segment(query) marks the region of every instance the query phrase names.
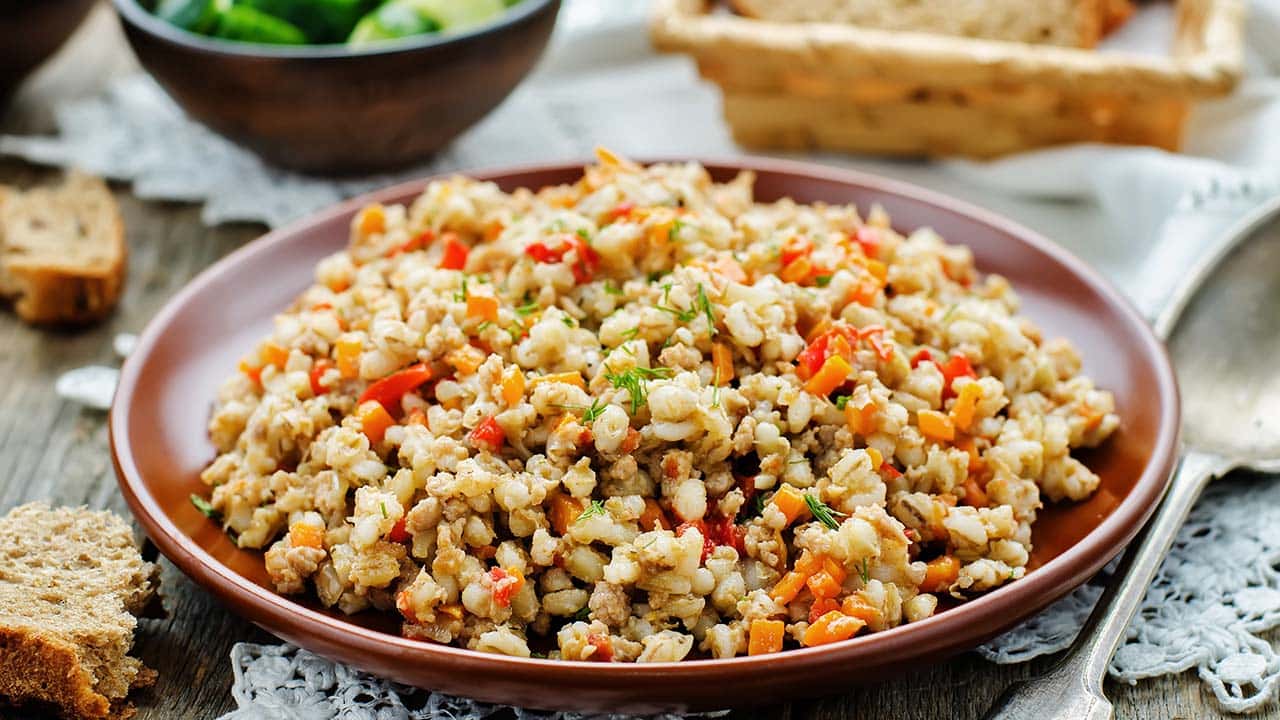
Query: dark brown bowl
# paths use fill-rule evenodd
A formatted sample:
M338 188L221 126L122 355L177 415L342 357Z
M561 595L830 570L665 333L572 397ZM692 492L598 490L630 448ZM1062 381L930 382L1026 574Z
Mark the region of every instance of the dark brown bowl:
M553 28L561 0L524 0L492 23L459 35L426 35L355 51L340 45L282 46L231 42L185 32L150 14L134 0L113 0L128 39L140 62L190 116L279 166L307 172L330 174L370 173L401 168L428 158L496 107L528 73L542 53Z
M4 106L11 95L27 74L55 53L84 19L95 0L0 0L0 107Z
M1048 509L1035 528L1034 570L1021 580L920 622L826 646L753 657L642 665L519 659L399 638L391 618L371 612L348 618L271 591L260 552L239 550L187 500L191 493L204 491L197 474L216 454L206 435L206 422L217 387L300 291L311 284L314 262L346 245L351 214L367 202L405 202L416 196L427 181L408 182L349 202L271 234L235 252L200 275L153 319L124 367L110 418L112 450L123 493L139 521L164 554L233 610L283 638L328 657L404 683L484 700L541 708L642 713L703 710L825 694L913 669L971 648L1024 619L1087 580L1132 538L1157 503L1173 466L1180 414L1175 379L1163 348L1131 306L1092 270L1039 235L984 211L923 190L867 175L801 164L753 159L706 163L716 179L726 180L744 168L756 171L759 198L884 205L901 231L930 225L948 239L972 246L980 269L1008 276L1023 299L1024 309L1051 336L1067 336L1082 349L1087 370L1101 386L1114 390L1123 429L1085 460L1102 478L1102 487L1090 501ZM508 189L571 182L582 176L577 165L476 173Z

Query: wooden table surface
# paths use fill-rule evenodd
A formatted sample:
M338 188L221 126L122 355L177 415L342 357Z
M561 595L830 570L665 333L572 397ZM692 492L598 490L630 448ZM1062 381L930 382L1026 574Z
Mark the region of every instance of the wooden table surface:
M130 249L128 288L118 312L104 324L74 333L33 330L0 311L0 417L0 511L32 499L109 508L128 515L110 463L105 415L62 400L53 393L54 379L63 371L90 363L113 364L112 339L118 332L138 332L166 301L203 268L262 233L260 226L203 227L197 205L147 202L132 195L127 185L113 187L124 215ZM135 652L161 675L156 688L138 695L139 720L215 718L235 707L229 690L232 678L228 652L236 641L270 642L272 637L229 612L165 560L162 585L168 619L141 621ZM980 718L995 696L1013 681L1035 676L1048 666L1050 659L1012 666L995 666L969 654L897 681L856 689L829 699L779 705L762 696L754 710L735 713L735 717L960 720ZM0 119L0 132L45 132L52 128L50 107L56 101L95 92L110 77L136 68L110 11L100 6L60 55L36 74ZM1119 718L1176 718L1188 720L1223 716L1193 673L1130 685L1107 685ZM0 159L0 183L22 187L56 180L58 172ZM1280 718L1280 705L1274 702L1254 717ZM20 715L25 720L42 716Z

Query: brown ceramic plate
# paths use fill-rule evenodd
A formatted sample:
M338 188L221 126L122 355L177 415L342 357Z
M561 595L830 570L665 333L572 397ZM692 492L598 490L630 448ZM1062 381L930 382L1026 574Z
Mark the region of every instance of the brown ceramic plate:
M763 656L644 665L552 661L491 655L400 638L390 618L373 612L347 618L271 591L259 552L239 550L188 501L191 493L204 491L197 474L216 455L206 435L206 423L217 386L270 328L271 318L310 283L315 262L346 245L350 215L367 201L406 202L418 194L426 181L408 182L342 205L271 234L235 252L200 275L153 319L124 368L110 418L112 449L123 493L139 521L167 558L233 609L280 637L328 657L404 683L485 700L541 708L624 712L693 711L837 692L851 684L894 675L971 648L1029 616L1090 578L1130 540L1156 505L1173 465L1179 418L1175 380L1163 348L1130 306L1093 271L1037 234L981 210L919 189L867 175L800 164L754 160L706 163L717 180L727 180L742 168L756 170L758 198L884 205L901 231L930 225L949 240L972 247L980 270L1007 275L1023 299L1023 308L1049 335L1070 337L1084 353L1086 371L1115 394L1123 430L1084 459L1102 478L1101 490L1087 502L1048 509L1035 528L1035 568L1026 578L921 622L827 646ZM476 174L509 189L572 182L582 175L578 164Z

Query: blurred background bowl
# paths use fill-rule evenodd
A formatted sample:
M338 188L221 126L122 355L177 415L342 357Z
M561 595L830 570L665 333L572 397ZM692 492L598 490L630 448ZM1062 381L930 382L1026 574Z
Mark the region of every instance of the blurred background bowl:
M190 116L276 165L306 172L329 174L347 174L386 171L408 166L432 155L495 108L531 70L546 46L561 0L523 0L492 23L459 34L418 36L353 50L341 45L283 46L232 42L189 33L154 16L134 0L113 0L127 37L140 62Z
M0 0L0 107L4 106L11 95L27 74L55 53L80 24L95 0Z

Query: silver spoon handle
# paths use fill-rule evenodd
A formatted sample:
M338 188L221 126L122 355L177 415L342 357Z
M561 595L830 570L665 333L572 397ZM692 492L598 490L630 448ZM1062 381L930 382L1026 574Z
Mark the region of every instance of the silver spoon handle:
M1130 547L1116 572L1116 579L1106 590L1066 656L1042 677L1013 685L999 698L986 716L987 720L1108 720L1113 717L1112 707L1103 694L1103 684L1111 658L1125 637L1126 630L1180 528L1209 480L1229 469L1231 463L1214 455L1189 450L1184 455L1155 516Z

